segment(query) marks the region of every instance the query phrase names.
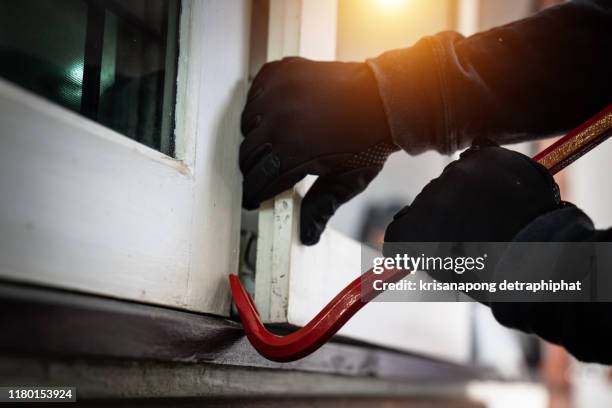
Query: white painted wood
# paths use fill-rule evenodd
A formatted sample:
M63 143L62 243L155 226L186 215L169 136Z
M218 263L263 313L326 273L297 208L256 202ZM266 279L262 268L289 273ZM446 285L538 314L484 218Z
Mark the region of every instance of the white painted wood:
M584 157L574 163L563 171L568 177L569 193L566 199L574 203L589 215L592 219L596 227L601 229L612 227L612 190L609 180L605 175L610 174L612 167L612 140L608 140L591 151Z
M368 304L339 331L341 335L396 349L424 354L457 362L465 362L469 360L470 338L470 303L398 302L373 301ZM361 265L361 247L359 243L329 228L323 236L320 243L313 247L305 247L294 243L291 254L290 285L288 300L288 322L297 326L303 326L319 312L338 292L368 268Z
M484 406L491 408L505 408L510 407L533 408L539 408L551 406L550 396L546 386L538 382L533 382L515 381L511 382L491 381L475 381L469 383L466 388L467 394L470 400L481 403ZM607 406L605 405L595 404L599 406Z
M268 61L280 59L286 56L299 55L300 39L300 30L295 28L300 26L302 11L302 0L270 0L270 7L268 33Z
M268 323L287 323L302 327L328 302L342 289L361 273L361 249L358 243L328 227L317 246L304 247L299 243L298 224L299 199L306 192L307 184L301 182L296 188L283 193L260 207L255 294L255 302L263 320ZM469 359L470 339L470 303L390 303L374 302L363 308L338 334L384 346L465 363ZM285 55L298 55L305 50L321 59L333 59L332 55L319 54L313 43L302 47L302 40L316 37L323 50L330 50L319 33L328 33L330 42L335 41L335 28L321 27L319 22L329 22L330 19L318 18L299 19L299 16L314 15L329 12L329 7L316 0L306 0L298 7L298 1L292 0L287 2L271 2L269 41L269 59L277 59ZM325 7L318 10L312 10L308 7ZM317 31L317 35L308 35L309 31ZM287 38L277 38L282 32ZM294 43L296 38L300 39L299 44ZM289 29L293 23L293 32Z
M193 76L200 79L199 88L187 86L188 91L197 92L198 104L192 107L190 98L186 100L188 114L183 121L195 127L194 141L190 145L194 150L194 167L195 180L191 216L189 277L187 303L197 305L199 309L227 315L231 303L228 278L228 273L237 273L239 252L241 212L242 178L238 166L238 151L242 137L239 130L240 118L246 95L247 86L250 21L250 2L242 0L195 0L192 22L192 30L191 47L199 50L198 58L189 60L187 65L201 71Z
M293 189L289 190L266 202L262 203L259 209L257 258L256 262L255 301L262 320L267 323L287 323L287 315L290 261L293 238L297 224L296 211L297 189L306 187L304 180ZM295 56L300 54L302 15L305 4L302 0L271 0L269 13L268 32L267 61L271 61L280 59L286 56Z
M459 0L458 4L457 21L457 31L466 36L472 35L479 31L480 23L480 0Z
M338 4L337 0L303 0L303 5L301 10L299 55L303 57L315 60L336 60L336 48Z
M292 248L295 242L294 237L296 233L299 192L303 194L312 183L315 178L309 177L294 188L261 205L259 210L257 263L256 264L255 301L263 321L269 323L286 323L289 287L289 274ZM336 23L335 19L320 17L336 9L336 0L323 2L316 0L271 0L270 4L267 60L272 61L288 56L307 56L301 54L301 50L308 50L308 57L332 60L335 56L335 48L327 45L317 48L316 41L323 45L320 35L308 35L304 31L313 31L325 33L335 41ZM309 30L305 30L306 23L301 17L305 15L309 16L307 22L311 25ZM332 27L325 27L325 22ZM328 50L326 54L321 50Z
M4 81L0 80L0 227L0 278L53 286L222 315L228 315L230 302L227 275L237 269L240 213L240 176L236 165L239 140L238 118L244 97L248 50L249 3L242 1L184 1L181 22L177 112L177 161Z

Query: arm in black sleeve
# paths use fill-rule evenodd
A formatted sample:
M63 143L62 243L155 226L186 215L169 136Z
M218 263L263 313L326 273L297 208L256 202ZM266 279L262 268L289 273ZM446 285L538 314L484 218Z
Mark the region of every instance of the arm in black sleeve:
M454 32L445 32L422 39L410 48L390 51L368 61L376 77L394 141L413 155L432 148L447 154L466 146L477 136L485 135L503 144L549 136L571 129L587 119L612 101L612 0L579 0L568 2L541 12L531 17L465 38Z
M609 329L612 324L612 303L603 300L610 298L609 271L594 267L589 261L589 253L583 253L582 259L573 259L574 263L585 267L578 273L583 273L588 278L598 273L598 297L591 302L491 303L493 314L500 323L508 327L535 334L550 342L563 346L573 355L581 361L612 364L612 333ZM592 243L593 248L601 242L612 242L612 229L604 230L595 230L591 221L582 211L572 205L546 214L535 220L516 236L515 241L548 242L587 243ZM608 258L599 264L610 265L610 256L604 255ZM582 251L572 251L579 256ZM558 275L563 275L563 271L556 271Z

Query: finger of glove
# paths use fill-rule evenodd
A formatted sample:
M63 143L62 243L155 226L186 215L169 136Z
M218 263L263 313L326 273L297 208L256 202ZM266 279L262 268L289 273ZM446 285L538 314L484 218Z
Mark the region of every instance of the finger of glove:
M265 91L261 91L262 95L255 100L246 103L242 111L240 124L241 132L244 137L248 137L261 126L266 112L268 117L269 117L271 103L270 100L270 96Z
M265 143L260 145L251 152L251 154L243 156L242 149L242 144L240 151L239 168L244 175L248 174L253 168L253 167L259 163L267 156L272 152L272 145L269 143Z
M241 131L244 137L257 128L262 121L263 115L266 105L266 96L272 87L272 83L274 74L284 62L280 61L275 61L270 63L266 63L260 70L254 79L247 94L246 102L241 115Z
M258 207L261 202L271 198L280 193L292 187L308 174L311 174L311 165L305 165L297 167L288 171L282 172L280 161L276 154L270 154L263 159L252 168L243 179L243 207L247 209L253 209Z
M280 170L280 159L274 154L272 153L265 156L244 175L243 184L243 207L250 210L258 207L259 203L264 200L260 198L260 192L264 189L279 176Z
M239 148L239 166L242 173L246 175L256 164L260 162L262 158L268 155L272 150L272 133L267 123L263 123L246 137L242 141Z
M247 102L250 102L258 97L263 89L265 89L267 84L270 79L283 63L283 61L279 60L266 63L263 65L255 76L252 81L251 86L247 94Z
M263 114L261 113L261 109L254 108L251 104L247 104L242 112L240 126L241 134L245 137L249 136L250 133L257 129L263 120Z
M493 302L490 306L496 320L505 327L516 329L529 333L535 333L547 340L557 343L560 339L559 332L559 328L563 326L563 304L552 302L544 302L540 303L532 302Z
M243 206L248 209L256 208L259 203L272 197L290 188L302 179L309 174L323 176L329 174L341 163L346 162L347 158L351 156L350 154L343 154L331 155L310 160L299 165L295 165L286 153L276 151L273 146L274 153L267 155L261 160L256 163L250 170L244 172L243 189ZM246 139L242 144L246 144ZM270 158L272 155L275 159Z
M486 136L477 136L473 141L470 147L464 151L460 154L460 158L464 158L484 148L491 147L500 147L498 143L492 139Z
M364 167L339 174L335 174L319 177L304 197L301 208L300 217L300 237L303 244L308 245L313 245L317 243L329 220L340 206L364 190L371 181L380 172L380 167Z

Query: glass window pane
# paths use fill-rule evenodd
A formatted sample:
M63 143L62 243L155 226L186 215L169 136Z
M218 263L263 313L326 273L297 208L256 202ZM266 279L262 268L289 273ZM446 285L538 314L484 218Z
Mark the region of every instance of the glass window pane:
M174 148L173 134L178 36L179 0L20 0L0 2L0 75L67 108L80 113L131 138L172 156Z

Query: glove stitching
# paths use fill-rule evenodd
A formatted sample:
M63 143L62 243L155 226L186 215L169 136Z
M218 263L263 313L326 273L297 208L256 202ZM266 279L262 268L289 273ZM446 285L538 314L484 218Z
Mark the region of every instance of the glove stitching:
M382 167L390 154L398 150L394 144L386 142L381 142L359 153L353 155L344 165L350 169L375 166Z
M442 136L444 145L443 148L446 153L451 153L457 149L455 126L451 125L452 114L450 105L448 102L448 96L444 90L449 88L447 79L444 70L446 59L443 47L440 45L435 37L427 37L426 40L430 45L434 59L434 69L436 72L440 86L438 88L442 103L443 118L442 125Z

